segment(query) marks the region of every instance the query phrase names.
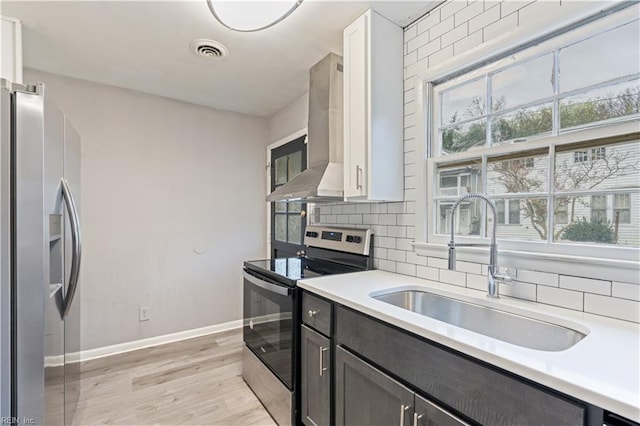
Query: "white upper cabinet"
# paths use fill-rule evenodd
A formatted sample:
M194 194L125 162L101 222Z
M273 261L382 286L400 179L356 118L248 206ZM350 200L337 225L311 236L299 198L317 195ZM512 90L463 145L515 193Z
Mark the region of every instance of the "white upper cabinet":
M0 38L1 46L0 78L4 78L15 83L22 83L22 51L21 22L16 19L0 16L1 20L1 34Z
M343 37L344 49L344 194L346 201L403 201L404 190L403 155L403 29L370 9L369 9L345 29Z

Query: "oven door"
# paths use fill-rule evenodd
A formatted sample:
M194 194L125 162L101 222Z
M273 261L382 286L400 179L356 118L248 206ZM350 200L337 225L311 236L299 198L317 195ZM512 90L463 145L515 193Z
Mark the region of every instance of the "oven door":
M295 345L295 289L265 277L258 276L245 269L243 273L244 277L243 336L246 345L291 391L293 388L293 349Z

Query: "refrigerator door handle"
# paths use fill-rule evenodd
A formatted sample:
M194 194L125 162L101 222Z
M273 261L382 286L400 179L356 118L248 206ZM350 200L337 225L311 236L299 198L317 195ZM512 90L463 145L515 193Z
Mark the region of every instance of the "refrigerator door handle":
M79 276L82 250L80 226L76 205L69 185L66 179L62 178L61 182L63 199L67 210L69 214L72 244L72 256L71 267L68 290L64 302L63 313L62 318L64 319L68 314L70 310L79 280Z

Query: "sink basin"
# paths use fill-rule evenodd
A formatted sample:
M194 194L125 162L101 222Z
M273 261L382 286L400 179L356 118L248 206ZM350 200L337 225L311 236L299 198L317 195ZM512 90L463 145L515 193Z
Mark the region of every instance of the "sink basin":
M372 295L373 298L450 324L490 337L519 346L542 351L560 351L570 348L586 336L584 333L562 326L547 322L446 297L427 292L414 290L404 290L395 292L377 295Z

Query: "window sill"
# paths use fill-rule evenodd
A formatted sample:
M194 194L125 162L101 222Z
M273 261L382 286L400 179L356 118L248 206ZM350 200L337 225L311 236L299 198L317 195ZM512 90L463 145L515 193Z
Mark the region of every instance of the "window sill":
M498 251L498 266L502 267L515 268L568 275L572 275L606 280L640 284L640 273L638 261L623 260L553 254L549 253L529 252L503 249ZM456 249L456 260L484 264L488 264L489 249L485 247L461 247ZM441 244L418 242L412 244L417 255L440 258L448 258L448 249L446 244Z

